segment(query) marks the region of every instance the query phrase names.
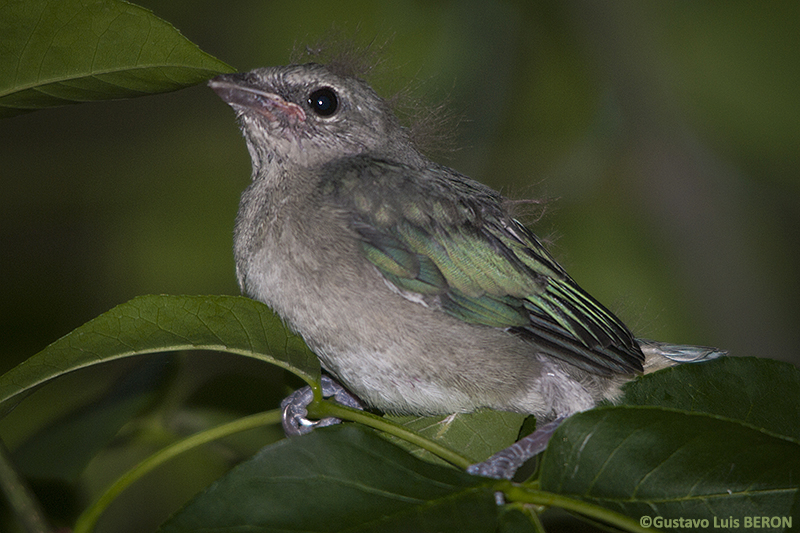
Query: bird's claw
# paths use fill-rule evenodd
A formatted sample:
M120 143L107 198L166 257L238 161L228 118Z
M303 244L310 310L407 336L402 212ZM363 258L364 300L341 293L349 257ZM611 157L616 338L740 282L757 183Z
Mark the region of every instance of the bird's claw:
M471 465L467 468L467 472L474 475L498 479L512 479L517 470L528 460L546 449L549 439L566 417L560 417L539 427L531 434L521 439L507 448L495 454L485 461Z
M289 395L281 402L282 414L282 425L286 436L294 436L307 434L316 428L329 426L340 423L340 419L333 417L328 417L314 421L307 418L308 413L307 408L314 398L313 392L310 386L305 386ZM331 378L323 375L321 381L323 397L327 398L331 397L340 404L357 409L363 409L363 403Z

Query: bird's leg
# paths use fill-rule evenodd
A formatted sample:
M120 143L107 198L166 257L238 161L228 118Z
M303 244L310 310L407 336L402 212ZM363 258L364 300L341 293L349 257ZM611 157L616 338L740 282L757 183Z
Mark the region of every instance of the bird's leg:
M467 471L471 474L498 479L511 479L519 468L528 460L546 449L550 437L566 417L560 417L539 427L531 434L521 439L507 448L502 450L483 462L474 464L468 467Z
M545 450L550 438L565 417L560 417L537 428L534 432L482 462L471 465L467 470L470 474L499 479L511 479L519 468L528 460ZM307 407L313 400L313 392L310 386L305 386L289 395L281 403L282 413L282 425L287 436L294 436L306 434L316 428L339 424L341 420L334 417L328 417L315 421L308 419ZM323 397L328 398L332 397L336 402L349 407L363 410L364 406L361 401L330 377L323 375L321 381Z
M313 400L313 392L310 386L306 386L292 393L281 402L282 414L282 423L286 436L302 435L310 432L315 428L338 424L341 420L334 417L329 417L316 421L309 420L307 407ZM332 397L337 402L345 406L363 410L364 406L361 401L330 377L323 375L321 379L322 393L325 398Z

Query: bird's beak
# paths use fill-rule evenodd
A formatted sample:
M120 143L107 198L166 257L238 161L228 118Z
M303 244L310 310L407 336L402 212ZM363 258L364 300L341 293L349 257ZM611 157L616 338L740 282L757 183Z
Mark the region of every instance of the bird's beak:
M291 123L304 122L306 118L305 111L298 105L287 101L275 93L269 92L254 86L253 82L244 74L235 73L220 75L210 80L208 84L220 97L224 101L231 106L246 111L252 111L265 117L271 122L278 122L287 121Z

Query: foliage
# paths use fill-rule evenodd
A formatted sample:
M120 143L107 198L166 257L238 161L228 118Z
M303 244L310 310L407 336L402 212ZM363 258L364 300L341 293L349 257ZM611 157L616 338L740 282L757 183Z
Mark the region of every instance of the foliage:
M542 510L555 507L623 530L638 531L641 516L710 521L748 516L791 517L800 507L800 404L800 373L791 365L763 359L725 358L698 365L683 365L640 378L627 386L620 405L604 406L571 417L556 431L533 476L513 483L470 476L463 469L513 442L528 426L520 415L487 411L448 417L385 417L356 412L317 398L311 408L318 414L334 415L350 422L289 440L258 433L256 441L268 445L230 470L225 465L204 490L162 524L162 532L327 530L370 531L540 531ZM280 414L273 410L249 416L204 414L191 432L170 430L161 415L173 399L162 391L174 386L168 364L150 354L191 350L213 351L222 363L222 351L277 366L318 389L320 367L314 355L263 305L239 296L138 296L88 322L0 377L0 406L5 414L67 378L124 360L143 360L148 363L125 372L100 394L69 389L53 422L19 437L10 457L23 477L82 487L81 473L102 463L102 457L143 437L153 446L126 459L130 469L109 479L106 490L87 490L93 499L78 518L57 518L78 532L91 531L111 505L125 505L124 494L151 474L203 446L239 460L248 446L220 443L242 432L277 422ZM153 94L196 84L229 67L199 50L172 27L141 8L113 0L11 1L0 4L0 117L60 104ZM22 490L0 475L0 482L15 498Z
M52 106L99 100L133 97L170 91L197 84L218 73L233 71L231 67L201 51L170 25L143 8L115 0L64 0L57 2L12 0L0 5L0 32L3 36L3 47L0 59L0 118Z
M629 383L620 406L603 406L569 418L554 435L534 478L517 483L484 479L418 458L384 439L371 426L414 443L414 447L463 467L505 447L521 429L522 417L488 411L444 419L396 418L394 422L319 401L318 412L360 422L316 431L306 436L274 443L221 477L164 524L161 531L234 530L280 531L287 528L348 530L485 531L519 517L512 510L531 514L540 506L556 506L633 531L640 516L717 520L735 516L790 516L798 496L797 477L800 472L800 406L800 371L785 363L751 358L724 358L707 363L674 367ZM44 382L91 365L154 352L192 348L231 352L281 366L315 386L320 372L316 359L263 304L241 297L207 296L143 296L121 305L85 324L0 378L0 399L5 405ZM190 448L278 418L268 415L234 422L172 444L119 480L110 492L115 496L150 470ZM58 429L61 449L83 449L85 454L69 454L72 470L86 464L106 442L96 439L87 454L83 435ZM103 496L78 519L75 531L90 531L113 497ZM118 429L123 419L110 417L94 422ZM137 415L120 404L115 410L129 418ZM58 462L50 473L39 471L38 476L60 476ZM55 443L46 430L33 438ZM526 530L535 530L537 521L529 517ZM504 505L494 503L497 492L503 493Z

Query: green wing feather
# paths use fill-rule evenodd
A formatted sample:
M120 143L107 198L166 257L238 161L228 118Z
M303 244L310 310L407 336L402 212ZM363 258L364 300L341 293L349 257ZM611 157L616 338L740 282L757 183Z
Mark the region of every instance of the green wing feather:
M328 169L326 187L351 215L353 228L360 238L363 255L399 290L424 299L452 316L469 323L505 329L531 342L537 350L598 374L641 372L644 356L629 330L619 319L580 288L555 261L533 234L504 211L502 198L499 194L444 167L435 167L423 170L363 157L349 159L347 169L334 166Z

